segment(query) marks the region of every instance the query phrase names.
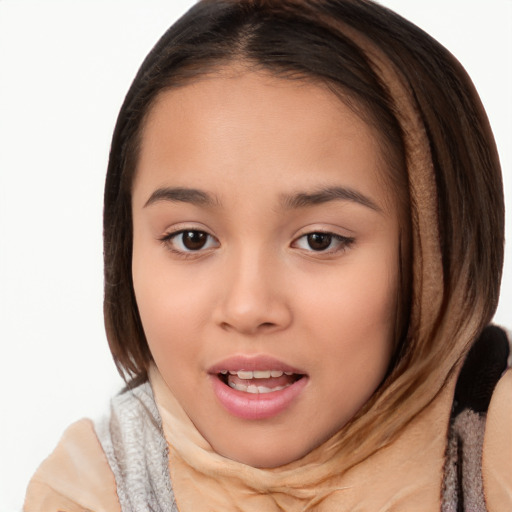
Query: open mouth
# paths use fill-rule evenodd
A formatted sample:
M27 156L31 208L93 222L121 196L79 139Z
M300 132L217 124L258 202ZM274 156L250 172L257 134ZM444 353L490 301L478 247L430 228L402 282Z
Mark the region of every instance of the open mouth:
M220 380L226 385L235 390L252 394L265 394L280 391L294 384L305 375L292 372L287 372L279 370L228 370L221 370L217 375Z
M209 369L213 392L220 403L231 415L247 420L260 420L272 418L289 410L302 394L306 388L309 381L309 376L300 370L292 367L270 356L260 355L256 356L234 356L218 363Z

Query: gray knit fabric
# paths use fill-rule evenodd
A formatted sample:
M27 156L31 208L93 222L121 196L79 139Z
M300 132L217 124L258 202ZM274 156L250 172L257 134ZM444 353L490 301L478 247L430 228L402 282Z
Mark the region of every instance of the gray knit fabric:
M168 465L168 447L162 432L161 420L154 399L150 384L146 383L117 396L111 402L110 416L95 423L96 432L115 478L120 505L123 512L178 512L172 489Z
M446 455L442 502L442 512L487 512L484 496L481 465L482 457L482 451L486 418L485 414L479 413L466 409L456 416L450 429Z

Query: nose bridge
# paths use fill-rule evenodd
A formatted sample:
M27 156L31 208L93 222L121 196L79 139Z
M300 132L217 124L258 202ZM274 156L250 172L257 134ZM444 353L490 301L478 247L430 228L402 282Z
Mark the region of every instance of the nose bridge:
M223 327L246 333L254 333L264 330L273 330L285 327L291 321L291 314L284 290L276 278L279 273L279 258L270 251L252 244L242 244L227 257L224 289L219 320Z

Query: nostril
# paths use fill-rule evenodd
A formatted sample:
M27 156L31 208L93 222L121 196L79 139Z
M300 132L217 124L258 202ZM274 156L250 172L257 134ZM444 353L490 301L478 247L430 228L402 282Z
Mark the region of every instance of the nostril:
M221 328L226 331L236 330L240 331L241 330L249 332L266 331L275 328L277 324L270 322L264 322L257 324L253 327L240 325L234 325L228 322L223 322L219 324Z
M230 324L226 322L222 322L220 325L220 326L223 330L228 331L232 329L232 328Z

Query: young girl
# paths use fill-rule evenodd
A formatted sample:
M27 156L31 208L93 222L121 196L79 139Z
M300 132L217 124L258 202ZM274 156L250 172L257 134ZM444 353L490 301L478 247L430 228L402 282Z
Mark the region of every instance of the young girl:
M486 117L470 80L456 60L428 35L388 10L366 0L202 0L168 31L143 62L121 109L113 139L105 191L104 230L105 264L105 322L112 354L128 385L125 391L113 399L110 413L100 421L83 420L70 427L53 454L40 466L27 491L25 510L165 511L240 510L249 511L508 510L512 507L511 372L507 372L508 342L503 330L488 326L497 304L503 254L503 200L498 157Z

